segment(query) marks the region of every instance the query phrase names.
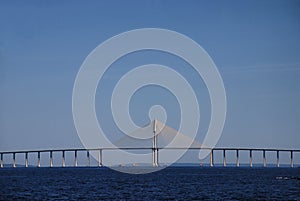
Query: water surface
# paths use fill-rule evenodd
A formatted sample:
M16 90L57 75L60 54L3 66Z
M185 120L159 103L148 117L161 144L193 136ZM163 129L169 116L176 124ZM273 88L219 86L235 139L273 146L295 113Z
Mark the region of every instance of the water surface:
M93 200L198 200L272 200L300 200L300 168L229 168L187 167L169 167L161 171L142 175L133 175L121 173L105 168L6 168L0 169L0 200Z

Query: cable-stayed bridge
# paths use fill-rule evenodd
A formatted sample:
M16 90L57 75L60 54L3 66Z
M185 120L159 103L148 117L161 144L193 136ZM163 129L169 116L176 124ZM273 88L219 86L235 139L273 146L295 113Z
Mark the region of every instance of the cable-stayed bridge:
M32 150L10 151L6 151L0 152L0 168L3 168L6 161L3 159L8 157L12 159L12 163L9 167L17 167L19 164L16 156L23 155L24 161L23 167L41 167L41 155L47 153L49 162L48 167L66 167L66 153L73 153L73 166L78 167L78 154L84 152L86 153L86 166L91 167L91 152L97 152L97 165L95 166L101 167L105 165L105 161L103 161L103 156L105 152L122 150L125 151L138 151L151 152L152 160L147 163L143 165L157 167L164 163L164 161L160 159L160 152L165 151L172 151L195 150L197 151L204 150L209 152L209 166L211 167L215 166L215 152L222 152L222 166L226 167L228 165L226 153L231 152L235 152L235 166L240 167L240 152L248 152L248 165L252 168L254 164L253 157L253 153L261 153L262 159L261 163L263 167L267 167L267 159L266 154L271 152L276 154L276 160L275 165L279 168L281 164L279 156L283 153L288 153L289 157L289 166L294 168L294 155L300 153L300 149L284 149L262 148L223 147L205 147L195 140L156 120L147 125L122 138L115 142L116 147L83 148L61 149L48 149ZM60 153L60 165L54 165L54 154ZM35 164L29 164L29 156L33 155L37 159ZM176 136L178 143L173 144L173 146L167 146L173 141ZM131 136L136 136L137 138L129 137Z

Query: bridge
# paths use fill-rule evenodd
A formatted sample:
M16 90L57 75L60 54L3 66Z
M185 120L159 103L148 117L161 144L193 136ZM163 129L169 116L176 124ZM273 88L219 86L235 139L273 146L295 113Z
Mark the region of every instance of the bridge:
M198 150L196 151L204 150L209 151L209 166L211 167L215 166L215 152L222 152L223 166L227 167L226 153L234 151L235 153L235 166L240 167L240 152L248 152L248 165L252 168L254 164L253 157L253 152L260 152L262 155L262 161L263 167L267 167L267 160L266 153L272 152L276 154L276 166L280 168L280 153L284 152L289 154L289 166L294 167L294 153L300 153L300 149L294 149L248 148L243 148L239 147L235 148L231 147L206 147L173 129L156 120L154 120L149 124L141 129L142 130L135 131L134 135L147 135L151 134L149 140L152 145L148 145L140 144L135 142L131 146L128 136L116 142L117 147L86 148L60 149L23 150L21 151L4 151L0 152L0 168L3 168L5 163L4 156L9 155L12 159L12 167L17 167L16 155L24 155L24 167L33 166L29 163L29 159L28 155L35 155L37 159L37 163L33 165L41 168L41 154L46 152L49 156L49 167L54 167L53 158L54 153L61 153L61 163L60 167L66 167L66 153L73 152L74 161L73 167L78 167L78 152L86 152L86 166L91 167L91 152L98 152L97 167L103 167L103 155L106 151L129 150L147 150L152 153L152 162L149 161L150 166L157 167L160 165L159 156L160 151L165 150ZM164 146L163 141L167 144L172 140L174 136L179 137L181 142L182 141L190 142L191 146L189 147L184 147L180 146L174 147ZM165 138L158 141L159 137ZM160 145L157 143L160 142Z
M14 151L10 151L0 152L0 167L3 168L4 166L4 155L11 155L13 162L12 167L17 168L16 155L24 155L25 162L24 167L29 167L28 153L35 154L37 158L37 162L36 167L41 167L41 153L48 153L49 157L49 167L53 167L53 153L57 152L61 152L61 167L66 167L65 158L66 152L73 152L74 156L74 167L78 167L78 152L86 152L86 156L87 162L86 166L90 168L90 159L91 161L90 152L93 151L98 151L98 158L97 162L99 167L103 167L103 159L102 161L103 152L110 150L116 150L120 149L127 150L151 150L153 155L152 160L152 166L159 166L159 150L164 149L174 150L179 149L187 149L180 147L172 147L164 148L156 147L158 148L148 147L129 147L113 148L108 147L104 148L82 149L84 148L76 149L54 149L36 150ZM288 152L290 156L290 167L294 167L294 161L293 159L294 153L299 152L300 154L300 150L292 149L277 149L245 148L211 148L191 147L187 150L198 150L205 149L210 151L210 161L209 166L214 167L214 152L219 151L223 152L223 166L225 167L227 166L226 157L226 151L235 151L235 166L238 167L240 166L240 161L239 154L241 151L245 151L249 152L249 166L253 168L253 152L261 152L263 160L262 162L264 168L267 164L266 152L276 152L276 166L280 168L280 152Z

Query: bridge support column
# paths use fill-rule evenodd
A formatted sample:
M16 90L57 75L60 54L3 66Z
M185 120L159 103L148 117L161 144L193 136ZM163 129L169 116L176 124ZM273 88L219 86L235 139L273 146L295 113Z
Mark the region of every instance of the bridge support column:
M102 167L102 149L99 149L98 156L98 167Z
M53 167L53 153L54 152L50 151L50 167Z
M74 160L74 167L77 167L78 163L77 158L77 150L75 150L74 155L75 153Z
M290 151L290 167L293 167L294 166L293 157L293 151Z
M213 151L215 150L211 149L210 156L210 167L213 167L214 165L214 160Z
M236 153L236 167L239 167L240 163L239 165L239 150L237 148Z
M28 165L28 152L26 152L25 155L25 166L27 169Z
M265 155L266 151L264 149L263 152L263 167L266 167L267 163L266 165L266 153Z
M253 161L252 154L252 150L250 150L249 154L250 152L250 167L253 167Z
M224 148L223 153L223 166L226 167L226 150Z
M157 150L159 149L153 148L152 151L152 166L157 167L158 165L158 151Z
M152 150L152 166L155 166L155 151L153 147Z
M159 164L158 160L159 162L159 153L158 155L159 151L158 153L159 149L157 147L156 150L156 165L158 168Z
M62 167L65 167L65 151L63 149L62 154Z
M15 169L16 165L16 158L15 157L16 153L13 153L13 166Z
M40 152L38 152L38 162L37 167L40 167Z
M157 148L153 148L152 151L152 166L157 167L158 167L158 149Z
M91 166L90 165L90 154L88 150L87 152L87 167Z
M3 153L1 153L0 160L0 168L3 168Z
M277 149L276 153L277 157L277 167L281 166L280 165L279 156L279 151Z

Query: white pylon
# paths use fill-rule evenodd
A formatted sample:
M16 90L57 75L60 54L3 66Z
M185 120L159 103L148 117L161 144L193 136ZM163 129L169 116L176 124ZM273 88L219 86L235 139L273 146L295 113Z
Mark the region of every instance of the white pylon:
M156 131L157 131L156 125L156 121L154 118L153 125L153 140L152 155L152 165L155 167L159 166L158 165L158 154L157 139L157 135Z

